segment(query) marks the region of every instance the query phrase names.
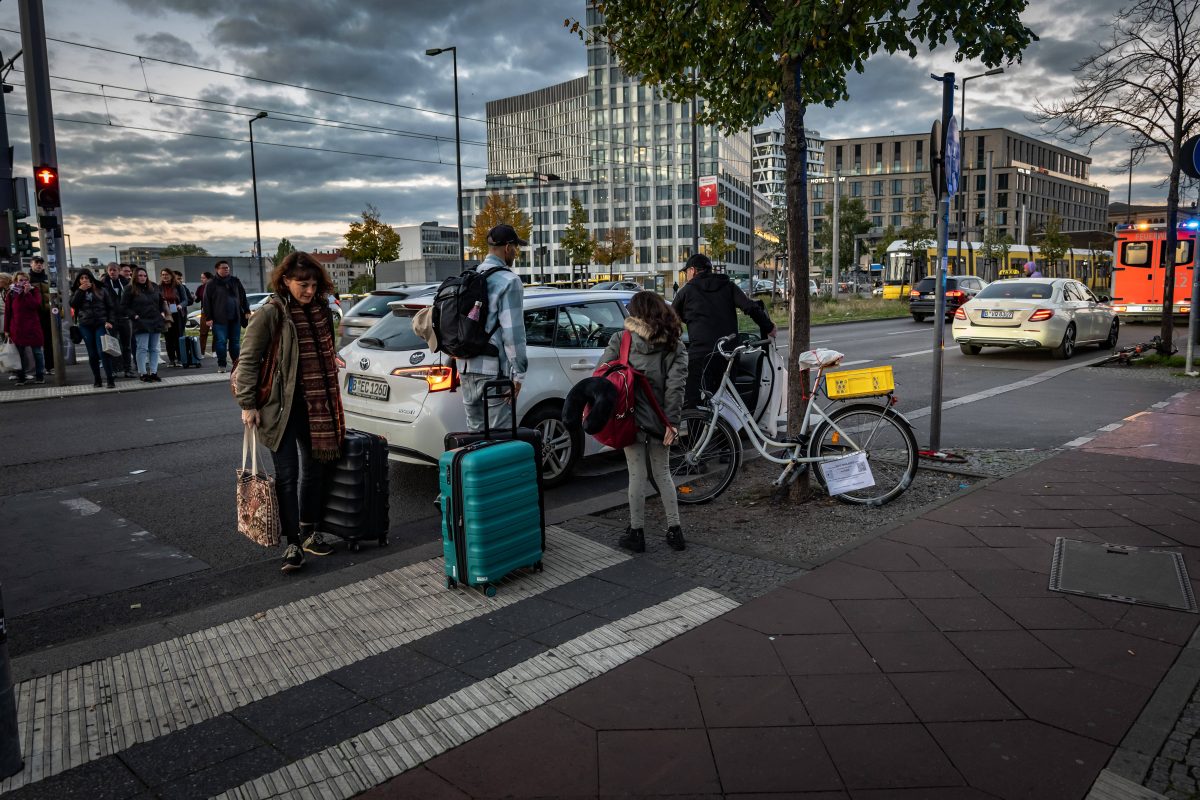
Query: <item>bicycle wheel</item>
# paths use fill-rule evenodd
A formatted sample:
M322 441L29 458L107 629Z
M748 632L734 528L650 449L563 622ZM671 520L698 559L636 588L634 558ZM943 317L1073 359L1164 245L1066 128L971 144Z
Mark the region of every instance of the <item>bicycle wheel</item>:
M740 438L729 423L718 417L714 428L710 412L692 409L682 413L679 429L681 436L668 449L669 464L679 504L699 504L711 501L728 488L740 465L742 452ZM707 444L700 453L695 451L712 428ZM663 487L654 486L661 492Z
M914 434L906 421L888 407L864 404L843 407L829 416L836 427L824 421L814 433L809 448L809 457L826 457L844 455L860 450L865 450L875 485L835 495L842 502L879 506L891 501L904 492L913 481L918 466L918 447ZM819 466L814 471L823 487L826 481Z

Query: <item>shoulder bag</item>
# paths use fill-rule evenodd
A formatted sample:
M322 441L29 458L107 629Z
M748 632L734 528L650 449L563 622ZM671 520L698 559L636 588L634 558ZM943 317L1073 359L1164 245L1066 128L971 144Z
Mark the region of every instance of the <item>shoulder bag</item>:
M246 426L244 432L241 467L236 470L236 500L238 532L257 544L267 547L277 547L280 542L281 526L274 478L259 471L257 459L258 444L256 427ZM249 454L251 463L250 469L245 465Z

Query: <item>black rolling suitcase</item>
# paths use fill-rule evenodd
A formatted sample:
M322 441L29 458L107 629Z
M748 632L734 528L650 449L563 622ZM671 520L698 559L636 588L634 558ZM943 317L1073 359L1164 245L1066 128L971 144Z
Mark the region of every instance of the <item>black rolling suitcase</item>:
M346 540L351 551L357 551L362 540L375 539L381 547L388 545L389 509L388 448L384 437L355 430L347 430L341 459L326 469L323 517L318 529Z
M490 429L490 414L485 414L484 432L448 432L444 437L444 449L448 451L483 441L505 441L514 439L531 443L538 458L539 469L537 471L538 495L544 497L544 488L542 482L541 458L542 450L542 433L535 428L516 427L516 412L514 407L513 424L512 428ZM490 396L503 396L512 392L512 382L506 378L488 382L485 386L485 401ZM543 519L542 546L545 550L544 512Z

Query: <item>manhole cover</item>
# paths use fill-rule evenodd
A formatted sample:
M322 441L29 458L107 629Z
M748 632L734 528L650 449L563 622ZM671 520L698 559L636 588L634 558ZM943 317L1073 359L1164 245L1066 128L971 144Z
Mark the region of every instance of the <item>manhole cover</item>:
M1080 541L1059 537L1055 545L1049 586L1051 590L1134 604L1151 605L1197 613L1197 605L1191 588L1182 554L1173 551Z

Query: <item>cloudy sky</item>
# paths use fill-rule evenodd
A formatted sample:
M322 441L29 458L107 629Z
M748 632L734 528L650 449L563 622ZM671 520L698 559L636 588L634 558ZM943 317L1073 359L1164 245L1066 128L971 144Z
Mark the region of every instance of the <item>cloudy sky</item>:
M366 204L374 204L391 225L455 221L454 120L450 54L427 58L425 48L458 46L464 186L480 185L486 172L484 103L584 74L585 48L561 26L567 16L582 16L584 0L358 0L354 3L310 0L54 0L45 3L49 48L66 225L78 264L90 256L111 260L111 246L197 242L213 253L236 255L253 247L254 229L247 122L260 109L271 116L254 124L264 252L271 253L282 236L302 248L333 248ZM967 127L1002 126L1037 134L1027 116L1034 101L1066 96L1072 84L1071 67L1099 43L1120 0L1033 0L1026 20L1041 38L1007 74L969 83ZM926 130L940 111L940 84L929 79L930 72L976 73L978 65L955 64L950 50L914 59L877 57L850 84L851 101L810 112L810 123L826 137ZM31 175L23 75L20 60L7 80L18 87L6 97L17 175ZM1127 144L1116 137L1092 147L1094 181L1113 188L1113 200L1125 200ZM1159 202L1165 163L1149 163L1134 174L1134 201ZM17 4L0 1L0 51L5 61L20 48Z

